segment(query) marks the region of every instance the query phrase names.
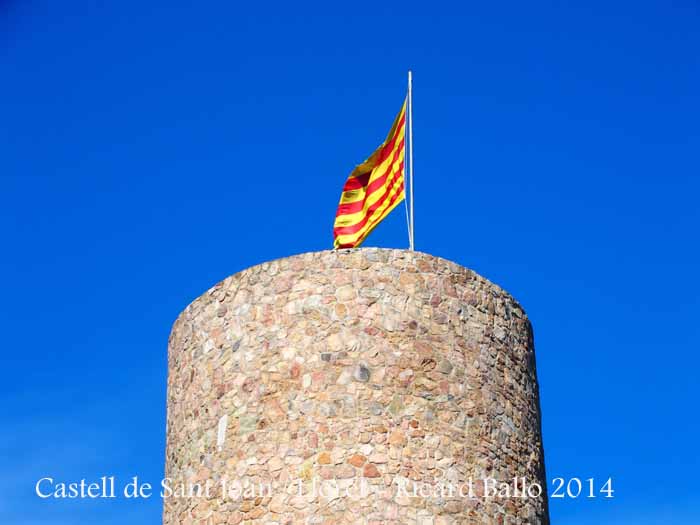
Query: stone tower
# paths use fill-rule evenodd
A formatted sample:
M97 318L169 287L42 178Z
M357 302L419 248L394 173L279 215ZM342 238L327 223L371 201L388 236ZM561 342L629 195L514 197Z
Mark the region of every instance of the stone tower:
M176 321L170 337L167 406L166 494L163 521L165 525L299 524L548 524L548 516L538 393L532 330L524 311L510 295L477 274L452 262L418 252L372 248L303 254L258 265L227 278L191 303Z

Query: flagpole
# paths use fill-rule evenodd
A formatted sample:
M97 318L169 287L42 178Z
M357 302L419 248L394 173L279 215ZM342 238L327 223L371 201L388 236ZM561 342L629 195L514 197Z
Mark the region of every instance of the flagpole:
M404 194L404 198L406 221L409 244L409 250L411 247L412 240L409 210L409 202L408 169L408 140L404 133L403 155L404 157L403 168ZM406 107L404 116L405 120L408 118L408 94L405 103ZM407 128L404 125L404 130Z
M410 240L410 250L414 251L414 197L413 174L413 146L412 123L413 112L412 95L412 71L408 70L408 108L409 154L409 176L410 198L410 226L409 230Z

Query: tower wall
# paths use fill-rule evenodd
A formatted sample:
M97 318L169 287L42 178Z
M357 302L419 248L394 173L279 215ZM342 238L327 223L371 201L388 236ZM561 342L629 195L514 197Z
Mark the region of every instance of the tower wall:
M258 265L227 278L190 304L176 321L169 340L169 358L166 475L175 494L165 499L163 520L165 525L258 523L263 524L331 523L420 524L548 524L537 380L531 326L521 306L503 290L466 268L426 254L401 250L359 249L305 254ZM516 476L542 485L543 495L532 498L484 498L482 480L489 478L510 482ZM475 497L439 492L440 485L467 488L470 478ZM204 489L209 479L210 494L186 495L196 482ZM424 493L412 497L418 486Z

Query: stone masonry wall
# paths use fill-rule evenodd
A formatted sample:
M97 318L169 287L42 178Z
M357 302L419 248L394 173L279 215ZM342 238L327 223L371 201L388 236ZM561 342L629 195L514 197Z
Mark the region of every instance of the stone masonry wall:
M503 290L466 268L424 253L370 248L304 254L257 265L223 280L188 306L176 321L169 340L169 358L166 472L172 494L165 499L163 521L165 525L304 524L548 524L537 380L531 326L521 306ZM516 476L541 484L545 492L539 497L484 498L483 478L510 482ZM440 486L464 487L471 478L475 497L437 492Z

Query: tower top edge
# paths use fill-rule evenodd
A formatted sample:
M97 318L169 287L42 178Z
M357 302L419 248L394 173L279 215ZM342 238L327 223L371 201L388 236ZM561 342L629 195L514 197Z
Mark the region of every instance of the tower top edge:
M207 295L211 295L231 281L242 279L245 275L260 272L267 272L274 276L280 263L293 265L301 265L300 270L307 271L315 266L319 266L319 272L336 269L366 269L365 263L387 266L393 266L400 270L421 272L420 262L433 262L438 270L433 273L440 273L463 274L487 286L496 294L507 296L512 301L525 311L517 300L503 288L469 268L445 258L424 252L406 249L369 247L360 247L339 250L329 249L296 254L269 260L253 265L234 273L219 281L203 293L191 301L178 317L182 317L192 305Z

